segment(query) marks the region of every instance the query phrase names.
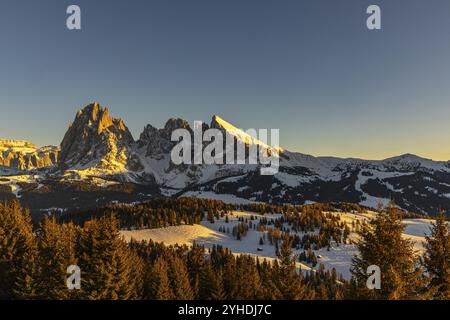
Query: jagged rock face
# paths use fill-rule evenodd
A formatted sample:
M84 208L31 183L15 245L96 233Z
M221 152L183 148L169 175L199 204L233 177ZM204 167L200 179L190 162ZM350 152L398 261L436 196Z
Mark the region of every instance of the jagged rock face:
M74 121L65 135L61 145L61 151L59 155L59 165L61 169L86 169L94 168L107 170L112 172L128 170L133 164L131 163L132 155L132 148L134 141L132 136L122 119L117 119L110 116L107 108L102 107L97 103L89 105L78 112Z
M157 185L165 195L192 195L205 193L231 195L253 201L301 204L309 202L355 202L370 207L377 207L380 201L384 203L392 198L401 208L415 212L433 214L441 209L450 211L450 162L435 161L408 154L383 160L344 159L333 157L316 157L286 150L279 148L280 165L278 173L272 176L260 176L257 165L222 164L218 165L188 164L175 165L170 153L177 142L170 140L175 129L187 129L193 139L193 131L186 120L170 118L162 130L148 125L141 134L139 140L135 142L123 121L110 116L108 110L95 103L79 111L61 143L61 152L55 147L38 148L29 142L0 140L0 178L2 171L9 174L9 168L22 171L52 166L58 161L61 169L66 170L63 175L55 170L45 172L67 181L89 179L93 176L106 178L119 182L131 182L141 185ZM218 116L214 116L210 126L232 136L238 141L248 144L248 135ZM252 139L251 143L267 148L266 144ZM209 129L208 125L203 124L203 130Z
M170 118L166 123L164 128L160 129L155 128L151 125L147 125L144 129L140 136L138 143L138 148L140 149L145 148L145 157L154 157L158 158L165 154L169 154L176 142L171 141L171 136L173 131L177 129L186 129L191 132L193 132L189 125L187 121L179 118Z
M0 140L0 166L22 171L50 167L56 165L59 151L57 147L51 146L46 146L41 148L37 148L36 145L26 141L8 140Z
M176 165L172 162L171 155L171 151L178 141L171 141L172 133L178 129L185 129L189 131L191 138L191 159L193 159L194 147L194 134L192 129L189 125L187 121L179 118L173 118L168 120L163 129L158 129L150 125L146 126L137 143L137 152L140 156L141 163L143 163L146 170L152 174L160 185L171 188L181 188L192 183L198 182L202 175L202 165L192 164L186 164ZM209 128L207 124L203 124L202 128L203 132Z

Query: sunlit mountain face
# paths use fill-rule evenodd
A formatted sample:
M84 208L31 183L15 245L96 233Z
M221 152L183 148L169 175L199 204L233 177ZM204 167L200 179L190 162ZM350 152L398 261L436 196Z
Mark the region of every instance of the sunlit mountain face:
M50 208L58 208L62 210L76 210L114 202L130 202L143 201L157 195L172 197L190 196L223 199L232 198L238 201L261 202L279 204L301 204L315 202L350 202L373 208L385 205L392 199L400 209L434 216L440 209L450 209L450 163L435 161L408 154L383 160L344 159L335 157L315 157L279 148L279 171L273 175L260 175L260 165L250 164L189 164L175 165L171 160L171 151L176 143L171 138L172 132L177 129L194 130L186 120L170 118L162 129L147 125L136 142L132 136L123 120L111 117L108 109L94 102L78 112L63 138L60 147L50 146L38 148L30 142L6 140L0 141L0 198L5 199L18 198L36 214ZM263 145L260 141L247 140L244 132L218 116L213 116L210 124L205 124L203 129L216 128L238 140L245 141L247 148L251 142Z

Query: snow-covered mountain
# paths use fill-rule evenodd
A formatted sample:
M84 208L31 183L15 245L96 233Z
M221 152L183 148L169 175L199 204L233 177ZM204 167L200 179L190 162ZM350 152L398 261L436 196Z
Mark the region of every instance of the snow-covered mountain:
M33 144L17 142L0 142L0 168L15 168L24 172L50 166L54 168L47 177L53 183L64 180L65 185L70 184L77 185L83 181L105 185L105 180L121 184L126 183L139 186L152 186L158 189L158 194L176 196L188 195L199 196L209 194L217 198L222 196L261 202L301 204L311 202L354 202L370 207L376 207L393 199L399 207L414 212L434 214L440 209L450 210L450 162L435 161L408 154L383 160L344 159L333 157L316 157L286 150L282 148L277 149L280 162L279 172L272 176L262 176L258 165L236 165L232 164L214 165L176 165L171 162L170 154L175 143L170 140L174 129L183 128L193 132L187 121L180 119L169 119L164 127L160 129L147 125L136 142L122 120L111 117L107 108L94 103L79 111L61 143L59 155L56 146L38 149ZM204 124L202 129L215 128L248 145L253 143L263 148L272 149L270 145L249 138L247 134L218 116L213 116L210 125ZM126 190L128 199L134 191ZM40 185L48 183L41 178ZM39 201L33 198L34 204Z
M269 142L265 143L257 139L252 137L247 133L228 122L217 115L213 115L210 127L221 130L225 134L229 134L237 140L246 145L253 144L268 150L273 149ZM279 147L275 147L276 151L283 151L283 149Z

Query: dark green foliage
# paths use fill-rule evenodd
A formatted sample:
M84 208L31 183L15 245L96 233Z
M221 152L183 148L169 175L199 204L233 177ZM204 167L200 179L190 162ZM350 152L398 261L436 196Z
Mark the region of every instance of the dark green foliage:
M170 283L168 273L168 266L166 262L162 257L158 257L151 268L147 275L145 279L146 293L147 291L146 297L147 299L156 300L169 300L175 298Z
M36 240L33 234L32 225L30 219L29 212L22 209L18 201L14 200L8 203L0 203L0 299L28 299L35 298L36 294L35 288L37 260L37 251Z
M430 278L429 289L434 292L434 298L437 299L450 300L450 236L449 227L444 218L443 212L437 218L436 223L433 224L431 231L431 236L427 236L425 245L426 251L424 258L424 264L428 273Z
M86 223L78 240L77 251L77 255L79 258L78 265L82 271L82 286L81 297L87 299L136 299L141 296L143 277L143 263L136 253L129 249L127 245L122 239L119 233L118 221L113 217L105 217L99 220L93 220Z
M418 257L415 255L411 241L402 238L404 227L401 221L401 216L392 204L385 211L380 213L369 225L364 225L359 233L361 239L358 243L359 255L353 259L351 271L354 278L355 289L358 296L366 298L387 299L391 300L404 299L416 299L420 297L420 293L424 285L424 280L423 271L418 265ZM367 277L367 269L371 264L380 267L381 273L381 290L368 290L366 285Z
M62 214L58 217L60 222L74 222L82 225L87 221L105 216L109 216L113 213L120 222L120 226L125 229L130 228L138 229L151 228L156 228L187 224L185 225L197 224L207 215L209 220L213 222L215 216L219 217L221 213L231 210L234 206L225 204L221 201L204 199L186 198L173 199L171 198L155 198L142 203L132 205L118 204L99 207L94 210L79 212L74 212Z
M281 294L281 298L287 300L297 300L305 298L305 293L306 289L302 286L301 279L299 275L296 271L295 259L292 255L292 245L290 237L285 237L280 248L278 257L280 261L279 263L275 264L275 283L277 287Z
M443 218L438 220L427 240L424 264L430 276L426 278L412 249L411 243L402 238L401 215L390 207L369 225L359 225L361 241L357 244L361 254L353 260L353 279L350 284L341 278L335 270L326 271L311 249L345 241L349 232L338 218L322 211L318 205L298 207L289 206L251 205L247 208L263 213L281 211L284 216L274 221L261 219L258 225L253 218L241 219L239 227L234 230L236 236L243 237L249 225L268 232L260 239L260 243L271 243L276 247L279 260L273 262L261 261L246 255L234 255L227 249L218 246L206 250L201 246L166 246L151 241L126 243L121 236L119 224L125 223L125 227L135 227L135 224L160 226L189 223L209 215L211 220L229 213L234 207L216 201L187 199L167 200L157 199L142 206L113 206L92 215L96 218L76 220L81 225L45 218L34 232L27 210L22 209L17 201L0 204L0 299L177 299L184 300L199 299L212 300L235 299L341 299L345 298L410 299L427 298L448 299L449 281L449 234ZM367 265L378 264L382 271L382 290L370 291L365 288ZM77 264L81 268L82 290L68 290L66 286L67 266ZM299 258L313 265L318 264L314 272L300 272L295 263ZM289 231L316 231L317 238L292 236ZM301 257L293 256L293 248L305 248Z
M56 223L55 219L45 218L41 223L37 231L38 249L39 253L38 260L38 271L36 279L37 295L40 299L68 299L76 297L76 291L67 290L66 282L67 280L67 275L66 271L68 266L77 264L76 253L76 240L79 234L79 229L70 223L61 225Z

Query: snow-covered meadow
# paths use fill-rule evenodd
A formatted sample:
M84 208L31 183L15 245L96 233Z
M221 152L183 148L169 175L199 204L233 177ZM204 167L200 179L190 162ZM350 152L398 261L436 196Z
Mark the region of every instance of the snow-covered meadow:
M162 242L167 245L191 245L195 242L208 248L218 245L228 248L235 254L248 254L263 259L272 260L277 258L275 248L267 239L267 231L259 231L250 227L245 236L238 240L230 233L223 232L223 230L231 229L240 223L239 218L246 219L256 225L263 216L267 220L280 218L281 214L268 214L262 215L249 212L233 211L228 217L228 223L225 218L216 219L214 223L205 220L199 225L188 225L165 227L167 228L121 231L127 242L132 238L139 241L151 239L156 242ZM306 270L318 268L321 263L329 270L333 268L346 279L350 278L350 267L352 258L358 251L354 244L337 244L333 242L331 249L323 248L314 251L318 259L318 264L314 267L303 262L298 262L296 267ZM404 237L413 241L418 254L424 250L422 244L429 232L432 220L420 219L404 219L405 228ZM335 215L339 215L341 220L350 226L353 222L372 219L377 213L368 211L368 213L348 213L334 212ZM348 239L356 240L357 236L353 231ZM294 250L294 254L299 255L304 249ZM261 236L267 240L260 245ZM299 236L304 235L300 231ZM249 219L253 216L253 220Z

